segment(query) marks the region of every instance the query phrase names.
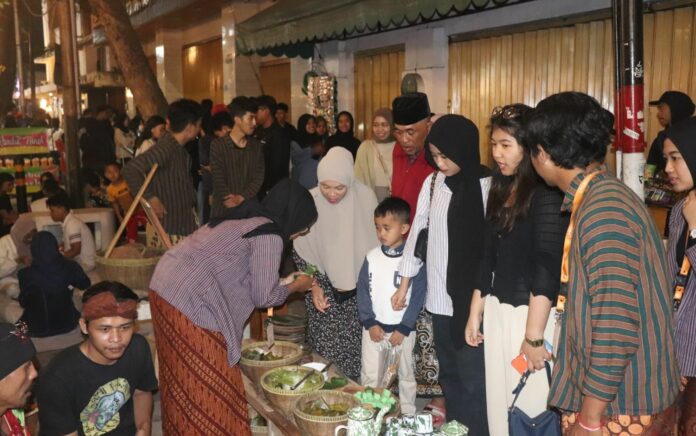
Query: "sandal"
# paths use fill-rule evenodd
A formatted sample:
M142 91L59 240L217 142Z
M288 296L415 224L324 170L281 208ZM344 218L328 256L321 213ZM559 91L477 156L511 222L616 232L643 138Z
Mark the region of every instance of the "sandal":
M445 423L446 419L446 411L444 408L431 404L429 404L424 407L423 412L431 414L433 418L433 428L439 427Z

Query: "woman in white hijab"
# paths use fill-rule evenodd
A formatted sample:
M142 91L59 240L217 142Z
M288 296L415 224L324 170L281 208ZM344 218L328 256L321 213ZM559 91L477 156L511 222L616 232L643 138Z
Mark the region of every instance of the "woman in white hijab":
M294 241L294 259L299 270L305 270L312 265L318 269L311 291L306 297L308 324L308 342L316 352L335 363L348 377L357 378L360 373L361 328L358 318L356 295L356 283L364 258L368 251L379 244L374 229L373 214L378 202L374 192L354 177L352 154L340 146L331 149L319 164L317 173L319 186L311 190L318 213L318 219L310 233Z

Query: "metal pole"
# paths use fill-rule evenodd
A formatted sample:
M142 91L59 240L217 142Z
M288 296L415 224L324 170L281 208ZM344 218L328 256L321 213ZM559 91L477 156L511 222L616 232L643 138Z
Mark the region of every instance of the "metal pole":
M612 0L612 25L613 43L615 48L614 53L614 70L615 74L614 81L615 86L614 103L615 125L616 134L614 140L614 147L616 151L616 174L617 178L622 179L622 152L620 140L621 136L617 133L622 131L620 112L621 112L621 100L622 78L621 69L619 66L623 64L622 60L620 47L621 35L621 24L619 10L619 0Z
M644 191L643 180L645 161L644 151L645 143L644 87L643 82L644 69L642 40L643 36L643 0L612 0L620 3L614 8L620 25L620 38L615 49L620 51L618 69L621 76L621 86L618 93L620 98L617 111L617 126L621 127L616 133L618 142L623 153L622 160L622 179L639 197L644 198Z
M20 112L23 112L25 108L24 87L24 77L23 60L21 46L19 11L17 3L17 0L13 0L15 36L16 54L17 72L19 87L19 108Z
M70 26L72 50L73 55L71 59L75 73L75 83L74 90L77 104L78 118L81 112L81 103L80 80L80 73L78 56L77 35L75 0L68 0L70 19Z
M36 77L34 65L34 59L32 35L31 29L27 34L28 36L28 51L30 62L29 61L30 75L30 88L31 94L30 93L31 108L35 111L37 107L36 96Z

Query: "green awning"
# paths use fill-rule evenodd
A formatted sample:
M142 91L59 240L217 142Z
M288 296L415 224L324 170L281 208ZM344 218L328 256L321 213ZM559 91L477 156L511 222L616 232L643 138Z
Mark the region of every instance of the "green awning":
M317 42L338 39L344 39L367 34L375 33L479 11L489 8L524 2L529 0L278 0L276 4L238 25L237 30L237 43L240 52L245 54L258 53L279 53L288 55L292 52L303 57L308 56L307 46ZM304 44L304 49L298 49L297 44Z

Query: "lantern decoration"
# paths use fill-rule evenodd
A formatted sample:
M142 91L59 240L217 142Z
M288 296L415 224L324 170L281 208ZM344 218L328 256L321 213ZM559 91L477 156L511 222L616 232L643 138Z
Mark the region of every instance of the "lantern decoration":
M337 82L335 76L329 75L319 75L317 76L310 76L308 79L307 94L312 115L322 117L326 120L329 133L334 135L336 128L337 98Z

